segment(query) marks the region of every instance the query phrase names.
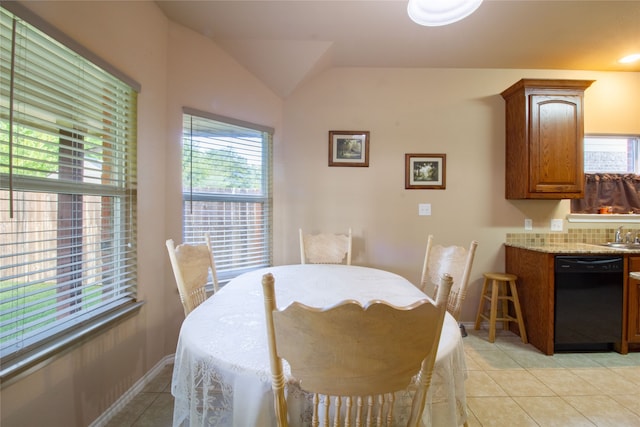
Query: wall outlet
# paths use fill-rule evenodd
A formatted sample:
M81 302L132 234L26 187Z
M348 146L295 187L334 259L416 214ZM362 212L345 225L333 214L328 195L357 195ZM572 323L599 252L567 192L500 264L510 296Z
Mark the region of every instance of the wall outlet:
M419 204L419 207L418 212L420 216L430 216L431 214L431 204Z
M531 231L533 228L532 223L532 219L528 219L528 218L524 220L524 227L525 231Z
M551 226L550 224L551 231L563 231L563 220L561 219L552 219L551 222Z

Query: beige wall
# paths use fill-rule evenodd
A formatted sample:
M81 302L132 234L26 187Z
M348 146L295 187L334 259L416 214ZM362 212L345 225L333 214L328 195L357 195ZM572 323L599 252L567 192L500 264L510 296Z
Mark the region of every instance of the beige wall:
M563 218L568 211L568 202L512 201L504 200L504 104L498 93L522 77L597 79L586 95L586 132L640 133L640 73L612 73L505 70L332 69L307 82L282 101L208 39L168 22L152 2L46 2L26 2L34 11L142 84L139 104L139 295L146 303L139 314L69 352L20 381L2 388L1 426L82 426L90 424L146 373L174 351L183 315L164 248L165 238L181 239L179 152L182 106L186 106L275 128L274 155L274 262L280 264L299 262L297 227L309 230L354 230L354 263L387 269L417 281L427 234L433 232L440 243L467 245L472 238L480 242L471 279L476 286L464 307L463 320L469 320L475 310L480 273L504 268L502 243L506 232L521 230L524 217L533 218L535 229L548 230L548 218ZM370 168L327 167L328 130L369 130L371 134ZM447 153L447 190L404 190L404 153ZM418 203L432 203L433 216L417 216Z
M95 338L90 339L19 381L2 386L0 423L3 427L46 426L87 426L103 413L149 371L175 352L179 328L184 316L170 268L164 242L170 237L181 241L180 209L179 152L182 107L187 106L274 127L281 126L282 101L211 42L190 32L170 24L152 1L32 2L23 3L50 23L84 45L141 84L138 115L138 294L145 304L138 314Z
M282 100L260 82L209 40L179 25L169 24L169 43L168 80L166 168L163 172L166 188L166 234L159 236L163 239L171 238L178 242L182 240L181 145L182 117L182 108L187 107L228 117L275 128L274 144L279 147L281 138ZM175 342L184 315L167 318L167 339L171 342ZM165 265L165 282L169 287L172 300L178 302L178 296L167 257ZM178 304L180 313L183 308Z
M284 149L277 152L276 164L281 170L276 177L276 256L280 263L298 262L295 229L343 231L352 226L354 235L353 263L387 269L417 282L420 275L427 235L432 232L439 243L467 246L473 238L479 242L471 278L472 283L462 314L462 321L474 320L483 272L505 268L503 244L506 232L522 232L525 217L533 219L534 231L549 232L549 219L564 218L569 211L569 201L513 201L504 199L505 147L504 101L499 93L521 78L567 78L596 80L585 96L585 132L640 133L640 73L567 72L532 70L378 69L340 69L330 70L298 89L284 102ZM327 167L328 130L367 130L371 132L369 168ZM446 153L446 190L408 190L404 189L405 153ZM431 203L432 216L418 216L419 203Z

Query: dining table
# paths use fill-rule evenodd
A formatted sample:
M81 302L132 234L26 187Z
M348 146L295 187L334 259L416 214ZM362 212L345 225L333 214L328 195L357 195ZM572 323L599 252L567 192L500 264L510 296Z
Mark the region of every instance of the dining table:
M262 286L262 275L272 273L275 279L276 302L279 309L295 301L314 307L328 307L349 299L365 304L374 300L381 300L396 306L406 306L428 297L408 280L392 272L363 266L315 264L298 264L264 268L245 273L231 280L188 315L181 326L175 355L171 391L174 398L173 426L267 427L276 425ZM424 427L451 427L463 425L467 419L465 384L467 373L462 337L456 319L446 313L423 417ZM310 426L310 409L308 395L299 388L285 361L284 370L287 386L290 426Z

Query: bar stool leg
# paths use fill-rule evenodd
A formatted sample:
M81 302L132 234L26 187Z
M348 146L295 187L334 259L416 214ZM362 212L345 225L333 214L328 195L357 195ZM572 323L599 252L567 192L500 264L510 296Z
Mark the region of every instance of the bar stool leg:
M528 342L526 331L524 325L523 318L519 301L515 281L511 280L509 283L513 300L514 308L522 341L526 345Z
M509 307L508 288L508 284L503 281L499 281L499 287L500 285L499 295L503 296L498 298L502 300L502 313L503 331L509 330Z
M495 341L496 327L497 310L499 290L499 285L496 279L492 280L491 301L490 315L489 324L489 342L493 343Z
M474 329L479 331L482 320L482 314L484 313L485 297L487 291L488 285L488 279L484 277L483 285L481 293L480 298L477 314Z

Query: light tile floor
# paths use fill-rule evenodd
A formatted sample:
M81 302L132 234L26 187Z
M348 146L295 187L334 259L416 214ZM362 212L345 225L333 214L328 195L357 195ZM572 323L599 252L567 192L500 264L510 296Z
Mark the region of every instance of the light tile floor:
M173 408L174 400L171 394L171 379L173 368L173 363L162 369L160 373L116 415L109 421L106 427L168 427L172 426L173 416Z
M640 353L619 354L614 352L600 353L566 353L546 356L532 346L523 344L519 336L507 331L500 331L494 343L488 343L488 331L467 328L468 335L464 340L468 374L466 388L470 427L554 426L563 427L593 426L604 427L640 427Z
M594 427L640 427L640 353L619 354L614 352L604 353L569 353L546 356L530 345L524 345L518 336L507 331L499 331L495 343L488 343L486 330L477 331L467 327L468 336L464 338L468 375L466 387L470 427L519 427L523 426ZM168 366L138 395L119 413L109 422L108 427L167 427L172 425L173 399L170 393L170 385L172 366Z

